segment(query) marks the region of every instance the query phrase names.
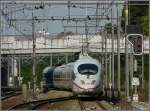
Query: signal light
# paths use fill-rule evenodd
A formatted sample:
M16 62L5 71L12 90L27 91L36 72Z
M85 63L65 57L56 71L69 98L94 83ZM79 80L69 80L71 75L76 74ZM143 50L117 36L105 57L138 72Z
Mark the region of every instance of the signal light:
M127 37L128 41L132 44L133 47L133 51L134 55L141 55L143 52L143 35L139 34L128 34Z

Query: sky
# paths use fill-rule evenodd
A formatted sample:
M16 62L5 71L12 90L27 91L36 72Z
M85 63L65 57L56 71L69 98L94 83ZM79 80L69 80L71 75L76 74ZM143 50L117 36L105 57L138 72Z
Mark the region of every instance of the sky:
M47 19L45 18L50 18L53 16L58 16L62 18L62 16L64 17L68 17L68 8L67 6L53 5L45 5L41 4L45 7L42 9L36 9L36 7L40 7L40 5L28 5L18 4L6 5L6 4L1 7L3 12L2 25L1 29L2 31L2 35L23 35L21 34L31 35L32 33L32 19L31 21L32 15L32 11L34 16L38 18L42 18ZM45 22L40 21L36 21L35 26L35 31L37 32L45 30L49 30L48 31L47 33L52 34L56 34L60 33L64 31L64 27L62 26L73 26L80 25L85 26L85 22L78 22L60 21L43 21ZM86 6L80 5L76 5L76 8L71 7L70 10L70 16L72 17L76 17L76 15L80 16L85 17L88 15L95 15L96 13L96 8L92 5L91 7L90 5ZM6 20L8 19L12 19L30 19L30 20L22 21L18 21L12 22ZM102 20L98 22L100 26L104 26L106 22L107 23L112 21L109 20L106 21ZM85 30L85 27L77 28L78 33L83 32L84 34ZM66 27L66 31L76 31L76 29L68 27L67 29ZM91 28L91 27L87 30L91 33L95 31L95 28ZM88 22L88 24L86 25L90 26L95 24L95 22ZM121 12L122 6L119 6L119 14L121 17ZM114 7L114 17L116 17L116 11L117 11L116 7ZM105 11L103 9L99 9L98 12L100 14ZM110 9L112 8L109 8L108 16L110 17Z

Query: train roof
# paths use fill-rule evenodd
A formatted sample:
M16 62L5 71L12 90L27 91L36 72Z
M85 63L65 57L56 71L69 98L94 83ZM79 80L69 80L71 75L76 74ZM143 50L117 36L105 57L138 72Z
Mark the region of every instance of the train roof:
M43 74L44 73L50 72L49 71L54 69L54 67L48 66L47 68L46 66L43 70Z

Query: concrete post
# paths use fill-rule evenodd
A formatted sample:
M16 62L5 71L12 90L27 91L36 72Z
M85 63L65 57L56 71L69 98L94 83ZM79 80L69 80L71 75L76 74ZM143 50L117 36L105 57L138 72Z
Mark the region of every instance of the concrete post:
M19 59L21 59L19 55L18 67L18 74L19 86L21 86L21 79L20 81L21 75L21 60Z
M41 81L40 86L41 87L40 90L42 93L44 91L43 86L43 81Z
M23 101L26 102L27 102L27 85L25 84L23 84L22 87Z

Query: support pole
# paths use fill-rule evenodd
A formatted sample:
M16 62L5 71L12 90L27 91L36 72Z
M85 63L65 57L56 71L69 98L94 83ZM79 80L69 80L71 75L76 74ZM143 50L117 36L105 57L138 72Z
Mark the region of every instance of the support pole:
M144 54L142 54L142 89L144 89Z
M76 30L76 35L78 32L78 28L77 30L78 27L77 26L78 22L76 20L75 24L76 22L76 28L75 26Z
M120 89L121 91L120 82L120 21L121 17L119 17L119 13L118 4L117 6L117 28L118 26L117 31L117 45L118 59L117 57L118 61L117 59L118 63L118 71L117 69L118 75L118 91L120 96Z
M134 64L134 57L133 53L131 53L130 58L130 76L131 80L130 78L131 82L133 78L133 74L134 72L133 73L134 66L133 68ZM131 85L131 90L133 90L133 85Z
M67 65L68 62L68 54L65 55L65 61Z
M97 19L98 18L98 13L99 3L97 3L96 8L96 17ZM96 23L95 30L95 34L97 32L98 24L99 26L98 20L96 19Z
M107 66L108 68L107 63L107 39L106 32L104 32L105 40L105 84L106 86L104 87L108 88L108 75Z
M126 80L126 84L125 82L126 86L126 96L128 103L130 101L129 92L129 70L128 57L128 42L126 36L125 38L125 70ZM126 8L125 13L126 17L125 22L126 20L125 25L125 33L127 36L127 31L126 27L128 24L128 0L126 0Z
M53 54L50 54L50 65L52 68L53 64Z
M112 78L111 80L112 76L112 65L111 67L112 63L111 65L112 60L111 62L112 58L111 60L111 53L109 56L109 87L111 91L112 85Z
M14 55L12 55L11 62L11 72L12 80L13 88L15 84L13 83L15 83L14 78Z
M32 14L32 32L33 46L33 50L32 57L33 61L32 68L32 72L33 76L32 74L33 78L33 96L36 97L35 92L36 94L36 80L35 67L36 64L34 63L36 62L35 57L36 57L35 53L36 43L35 45L36 40L35 35L35 19L33 15L33 12Z
M8 55L7 60L7 86L9 86L9 82L10 72L10 57Z
M112 29L112 87L114 90L114 19L113 21L114 13L114 5L112 3L112 11L111 15Z
M60 64L60 60L59 55L58 53L57 60L57 65Z
M68 0L68 20L70 20L70 14L71 2L72 1Z
M150 0L149 1L149 15L148 13L149 17L149 111L150 109Z
M18 68L18 72L19 82L19 86L21 86L21 79L20 81L21 77L21 62L20 58L21 59L19 54Z
M88 29L87 22L89 21L85 20L85 35L86 37L84 43L85 45L83 51L84 51L83 54L88 54L88 50L89 46L88 41Z

